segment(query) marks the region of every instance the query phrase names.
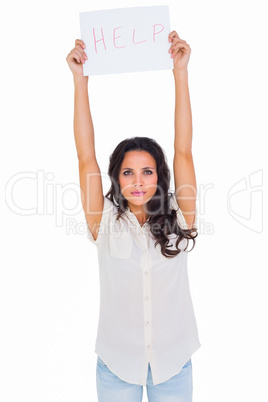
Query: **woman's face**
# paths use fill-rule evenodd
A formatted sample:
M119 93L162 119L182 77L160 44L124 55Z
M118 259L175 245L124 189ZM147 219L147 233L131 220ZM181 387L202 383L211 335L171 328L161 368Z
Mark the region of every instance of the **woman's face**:
M119 173L119 181L121 192L128 202L130 209L132 205L139 206L146 204L153 196L157 189L157 180L158 180L156 163L153 157L148 152L136 150L138 151L130 151L126 152Z

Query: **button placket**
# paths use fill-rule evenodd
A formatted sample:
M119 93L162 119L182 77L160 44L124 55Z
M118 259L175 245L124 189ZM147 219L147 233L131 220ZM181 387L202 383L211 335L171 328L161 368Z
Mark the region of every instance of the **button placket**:
M143 271L144 275L143 274L144 294L144 320L145 342L145 346L148 360L149 362L149 355L151 351L151 302L150 304L151 296L151 282L150 278L151 266L151 262L150 255L148 252L148 246L146 243L146 248L143 249L142 262Z
M135 225L140 236L140 245L142 250L141 261L143 276L144 303L144 315L145 345L144 343L148 361L150 360L151 346L151 293L151 282L150 278L151 268L151 260L150 255L148 251L150 244L149 237L148 228L144 227L144 231L140 226L136 217L128 209L128 215L130 219Z

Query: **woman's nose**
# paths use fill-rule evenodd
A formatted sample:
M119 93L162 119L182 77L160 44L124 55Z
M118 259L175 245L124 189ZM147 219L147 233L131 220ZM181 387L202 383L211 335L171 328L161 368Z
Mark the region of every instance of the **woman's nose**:
M135 175L133 178L133 184L136 186L142 186L143 184L142 179L140 175Z

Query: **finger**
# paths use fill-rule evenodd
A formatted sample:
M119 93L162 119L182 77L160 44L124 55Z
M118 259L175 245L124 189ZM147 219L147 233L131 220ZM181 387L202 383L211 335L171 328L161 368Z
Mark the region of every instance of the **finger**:
M75 42L75 46L80 45L82 48L86 48L86 46L84 42L85 41L79 40L81 39L76 39Z
M169 53L173 53L177 48L178 50L178 45L181 44L186 44L186 42L179 39L175 39L177 40L174 40L174 44L173 42L169 50Z
M184 44L179 43L173 51L172 53L173 55L181 50L183 50L186 54L187 52L187 54L191 52L191 50L189 46L190 45Z
M190 46L184 41L180 42L177 42L174 46L172 50L174 50L174 51L179 49L184 48L189 50L190 48Z
M169 52L172 53L172 52L176 47L178 44L179 43L185 43L186 45L186 42L180 39L175 38L173 41L171 46L170 47Z
M169 32L171 33L167 36L172 39L174 37L179 37L178 33L174 30L175 31Z
M81 63L83 60L83 58L81 54L75 47L72 53L72 55L73 59L74 59L79 63Z
M179 38L174 38L172 44L171 43L171 48L172 48L178 43L183 42L181 43L186 43L186 41Z
M86 60L88 58L86 54L82 49L81 51L81 47L82 46L78 45L72 50L76 52L76 54L80 56L80 60Z
M81 51L81 55L84 54L85 54L85 53L81 45L79 44L78 43L75 47L75 49L77 49L80 53Z
M177 32L176 31L172 31L168 36L169 41L170 41L171 43L174 38L179 38L179 36Z
M80 45L76 45L76 47L72 50L75 51L81 56L83 55L83 50Z

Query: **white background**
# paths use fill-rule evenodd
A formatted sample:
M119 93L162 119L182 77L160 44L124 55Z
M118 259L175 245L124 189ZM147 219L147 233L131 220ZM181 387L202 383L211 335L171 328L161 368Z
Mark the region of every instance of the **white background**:
M1 185L1 278L0 282L1 330L1 380L0 399L4 402L75 402L97 401L95 378L96 358L94 351L99 309L99 282L96 250L86 237L84 213L80 204L78 165L73 132L73 82L66 58L80 32L78 12L110 8L169 4L171 27L190 44L192 52L189 64L189 80L193 119L193 153L198 187L199 233L195 247L188 258L191 289L202 347L192 356L195 402L267 401L267 304L267 234L263 206L267 203L265 191L267 141L267 13L264 1L227 0L223 2L190 0L184 1L47 1L42 3L28 0L7 3L1 7ZM174 81L172 71L156 71L92 77L89 81L89 95L95 131L97 158L104 177L105 194L110 186L106 176L109 156L119 141L135 135L153 137L164 147L172 171L174 123ZM231 189L238 193L230 198ZM145 387L143 401L147 401Z

